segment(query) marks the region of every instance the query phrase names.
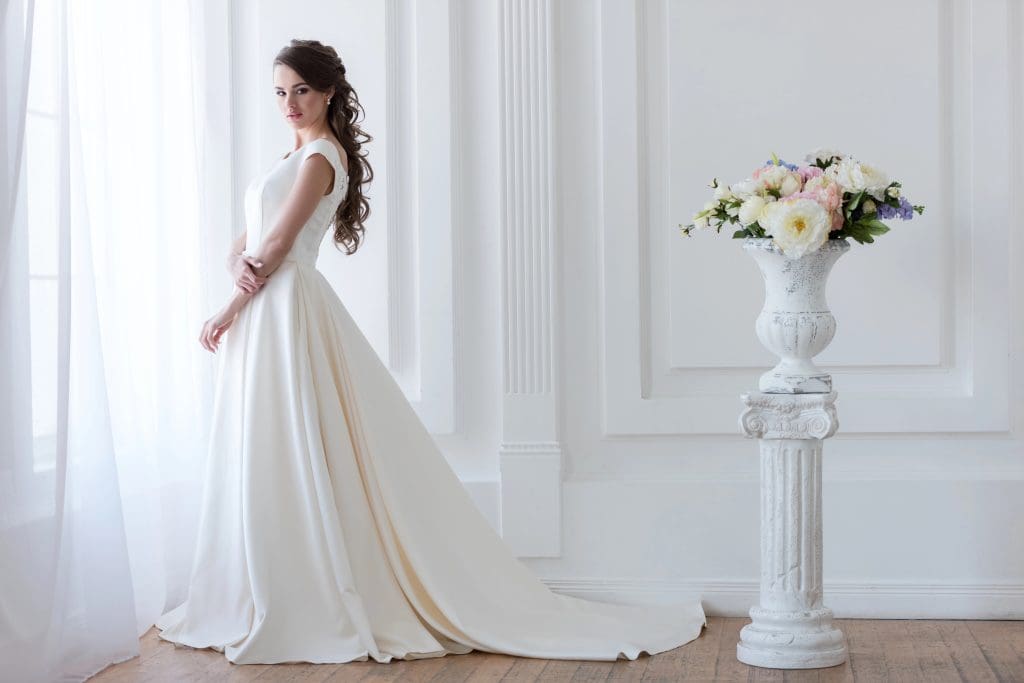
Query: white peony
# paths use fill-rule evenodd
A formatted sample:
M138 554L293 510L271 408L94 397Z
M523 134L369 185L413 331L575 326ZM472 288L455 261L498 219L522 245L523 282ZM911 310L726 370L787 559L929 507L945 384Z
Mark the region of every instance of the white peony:
M803 180L799 173L788 169L784 166L773 165L764 167L757 172L757 181L761 183L762 188L767 188L778 190L780 195L787 196L796 192L800 191L803 185Z
M832 220L827 210L814 200L799 198L779 201L765 207L761 213L764 220L761 224L786 256L794 259L817 250L827 240Z
M846 158L827 169L826 173L835 179L845 191L853 193L865 191L876 199L880 200L884 199L886 190L890 183L889 179L886 174L876 167L855 160L851 158Z
M757 194L763 189L763 183L759 183L758 181L749 179L736 183L731 186L731 190L735 196L745 199L750 196Z
M762 197L758 196L751 196L745 200L740 207L738 217L741 225L748 226L758 221L760 214L766 203Z
M791 172L790 174L785 177L779 187L780 193L784 198L802 190L802 181L800 176Z
M793 173L783 166L772 165L762 168L758 174L758 178L765 186L773 188L779 188L782 184L786 177Z

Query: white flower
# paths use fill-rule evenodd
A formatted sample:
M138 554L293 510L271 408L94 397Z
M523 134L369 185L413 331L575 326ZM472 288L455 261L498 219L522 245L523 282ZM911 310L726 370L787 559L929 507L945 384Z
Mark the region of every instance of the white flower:
M762 228L765 229L767 235L771 237L771 231L769 227L773 222L776 214L783 204L779 201L767 201L763 207L758 217L757 221Z
M864 213L867 214L875 212L877 208L876 203L870 199L866 199L862 202L861 207Z
M845 155L836 150L825 148L818 148L805 156L805 160L810 163L821 162L827 162L834 158L842 159Z
M885 192L890 182L886 174L876 167L857 161L851 158L847 158L829 167L826 172L830 175L843 187L844 191L855 193L865 191L876 199L884 200Z
M738 215L740 223L746 227L758 221L760 214L766 203L762 197L758 196L751 196L745 200L740 207Z
M723 185L719 185L715 188L713 197L717 200L728 199L732 194L728 186Z
M792 174L786 167L782 166L772 165L761 169L758 175L758 179L763 182L765 186L773 188L779 188L787 176Z
M774 208L769 210L766 206L762 213L767 223L761 221L761 226L773 237L775 242L786 256L794 259L816 250L827 240L832 221L828 211L814 200L801 198L780 201L773 204Z
M751 179L748 179L731 185L731 189L734 195L742 199L745 199L760 192L763 188L763 184Z
M785 177L780 185L780 194L784 197L786 197L800 191L802 186L802 181L799 175L791 173Z
M771 165L758 170L757 175L757 180L762 184L762 188L767 188L778 190L780 195L787 196L799 191L802 187L803 183L802 178L798 173L783 166Z
M694 229L698 230L705 229L709 227L709 222L707 216L700 216L702 217L695 218L693 222Z
M886 194L890 197L895 198L899 198L901 194L900 186L893 186L888 188Z

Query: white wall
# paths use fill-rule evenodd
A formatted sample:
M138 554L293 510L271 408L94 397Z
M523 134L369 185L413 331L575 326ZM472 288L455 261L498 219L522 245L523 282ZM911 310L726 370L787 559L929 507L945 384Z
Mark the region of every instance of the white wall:
M793 161L817 145L841 148L888 169L927 212L868 246L855 245L834 269L828 295L839 325L835 341L820 359L834 374L841 427L824 449L825 601L841 616L1024 617L1024 397L1021 205L1014 192L1022 180L1023 11L1016 0L864 2L852 10L809 2L705 3L664 0L390 0L384 3L297 3L261 0L259 20L237 22L234 40L253 61L235 63L236 75L268 61L293 33L335 44L347 62L381 147L389 134L405 143L374 158L382 174L374 205L378 249L327 264L342 296L435 432L449 460L494 521L501 509L507 540L552 587L577 594L634 600L675 599L701 592L709 613L743 614L756 600L758 568L757 445L738 436L739 392L752 389L771 357L757 343L752 326L764 296L756 267L728 236L682 239L675 230L704 202L710 177L740 180L773 151ZM236 134L236 143L276 153L289 143L268 94L244 91L271 114ZM422 59L433 65L431 87L423 87ZM410 259L421 274L408 280ZM517 371L538 382L516 382Z

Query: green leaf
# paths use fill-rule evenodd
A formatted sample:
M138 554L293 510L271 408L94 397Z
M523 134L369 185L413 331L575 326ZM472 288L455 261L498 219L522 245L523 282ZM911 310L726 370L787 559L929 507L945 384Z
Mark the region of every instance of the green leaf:
M749 236L747 228L742 230L738 230L731 236L735 239L740 238L744 238Z
M863 217L852 224L858 227L868 234L875 235L880 235L889 232L890 228L879 220Z
M844 236L849 236L860 244L874 242L869 227L859 222L854 222L845 224L843 231Z

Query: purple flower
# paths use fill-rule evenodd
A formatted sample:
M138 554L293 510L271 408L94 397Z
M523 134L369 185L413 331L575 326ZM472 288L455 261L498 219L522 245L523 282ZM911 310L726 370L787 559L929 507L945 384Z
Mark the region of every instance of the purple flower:
M914 212L912 204L905 197L901 197L897 208L885 203L879 203L877 206L877 215L878 219L885 219L898 218L904 220L910 220L913 216Z
M774 160L770 159L765 162L764 166L771 166L776 165L782 166L786 168L791 171L797 171L800 167L796 164L788 163L781 159L779 159L777 164Z
M900 205L898 210L900 218L904 220L910 220L913 216L914 213L912 204L904 197L900 196Z

